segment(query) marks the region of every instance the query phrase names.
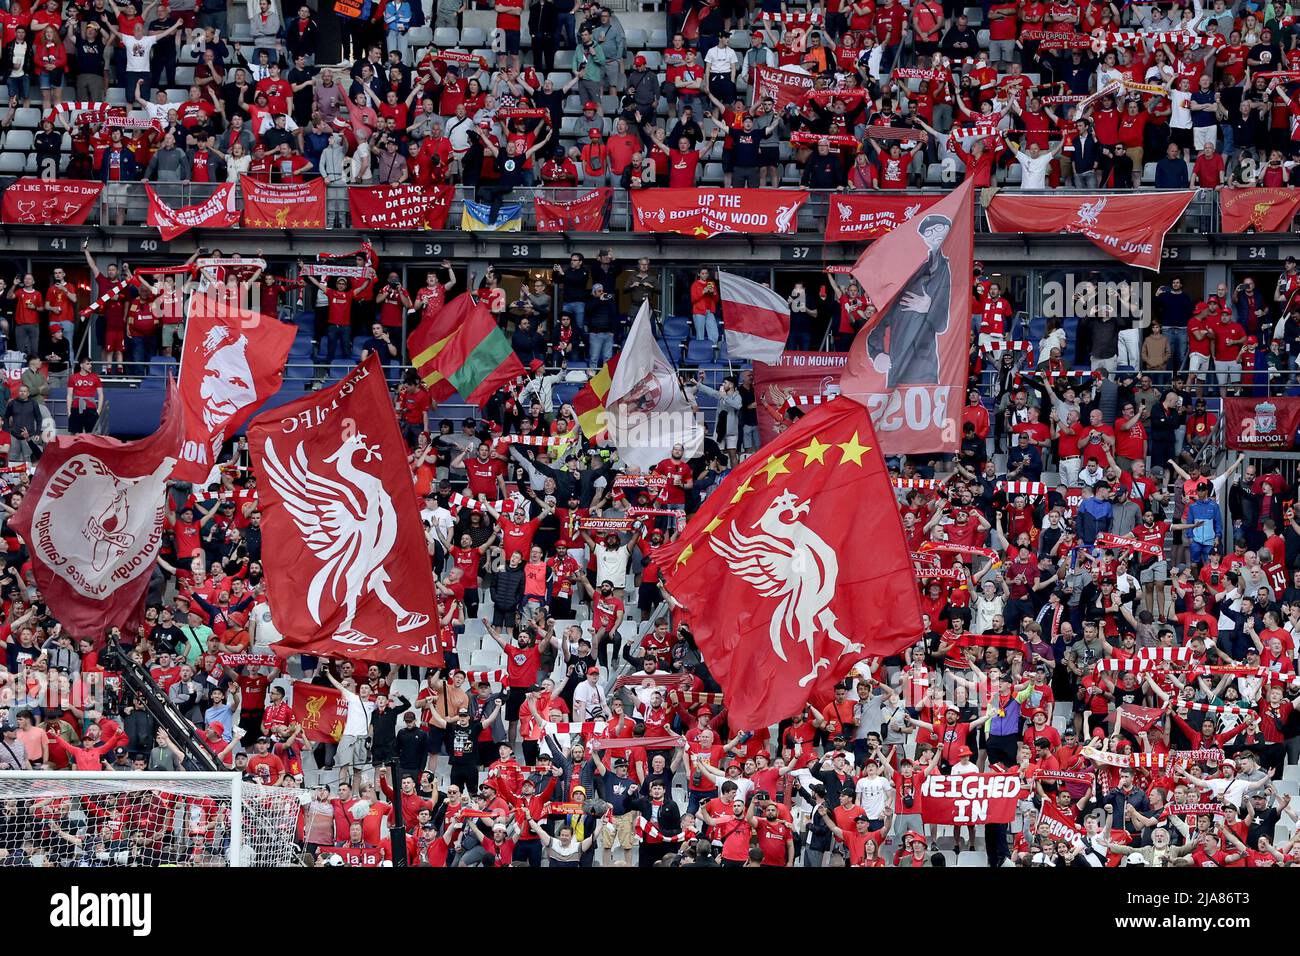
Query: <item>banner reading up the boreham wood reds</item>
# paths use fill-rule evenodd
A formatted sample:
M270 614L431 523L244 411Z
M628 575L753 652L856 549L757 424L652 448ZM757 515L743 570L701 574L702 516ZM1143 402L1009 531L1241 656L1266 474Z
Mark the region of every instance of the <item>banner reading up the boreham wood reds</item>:
M841 392L867 406L885 454L956 452L960 443L960 418L968 359L973 255L973 184L969 180L924 213L894 229L868 247L850 271L876 310L853 339L840 380Z
M792 190L664 188L633 191L629 194L632 203L634 232L670 232L704 239L720 234L779 234L796 232L798 209L808 200L809 192Z
M283 639L273 646L278 654L306 653L429 666L442 666L433 581L423 528L410 480L405 447L394 416L375 412L391 406L382 366L373 354L336 385L259 415L249 424L248 439L267 539L279 542L276 558L265 566L268 592Z
M11 524L28 544L36 584L55 617L75 636L102 637L110 624L130 627L140 620L145 593L160 550L164 530L166 482L176 462L182 438L183 415L174 383L170 383L159 431L140 441L124 442L104 436L62 435L46 446L26 494Z
M1165 236L1183 214L1196 194L1192 191L1123 194L1025 195L997 194L987 206L986 211L990 231L1002 233L1061 233L1082 235L1103 251L1130 265L1155 271L1159 270Z

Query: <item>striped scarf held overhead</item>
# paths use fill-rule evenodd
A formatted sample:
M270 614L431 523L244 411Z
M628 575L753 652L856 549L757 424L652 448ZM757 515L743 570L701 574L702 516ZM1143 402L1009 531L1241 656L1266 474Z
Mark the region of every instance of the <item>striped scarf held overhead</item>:
M1231 714L1241 716L1255 713L1254 709L1224 705L1212 705L1195 701L1184 701L1182 702L1189 710L1212 714Z
M1020 481L998 481L997 488L1009 496L1023 495L1032 496L1045 496L1048 492L1049 488L1047 484L1042 482Z
M553 723L547 722L542 725L546 734L562 734L590 736L605 732L606 721L593 721L591 722L565 722Z
M1192 648L1188 647L1146 647L1136 650L1136 657L1140 659L1171 661L1182 663L1188 663L1194 660L1194 653Z
M471 684L476 684L482 681L490 683L501 683L506 679L507 671L503 669L495 670L480 670L476 671L472 670L465 672L467 682Z
M483 502L476 498L459 493L452 493L449 498L449 504L454 508L459 509L464 508L473 511L483 512L485 505L500 513L504 510L506 503L504 499L489 503Z

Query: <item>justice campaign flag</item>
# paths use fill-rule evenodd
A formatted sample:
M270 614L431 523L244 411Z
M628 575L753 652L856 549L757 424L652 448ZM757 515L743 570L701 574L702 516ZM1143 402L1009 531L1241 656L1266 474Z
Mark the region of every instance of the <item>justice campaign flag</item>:
M841 393L866 405L886 455L957 451L961 437L960 419L968 362L973 258L973 181L969 180L924 213L882 237L868 247L851 269L875 311L854 338L840 380Z
M1195 190L1173 192L1114 194L1028 195L998 194L985 206L990 231L1001 233L1059 233L1083 235L1097 247L1125 263L1154 271L1160 270L1164 237L1183 214L1196 194Z
M265 566L268 592L283 639L272 647L280 655L303 653L441 667L434 588L423 527L411 485L404 444L394 416L382 366L372 354L336 385L259 415L249 426L248 438L267 540L277 542L276 559Z
M722 687L732 725L739 730L766 727L798 712L812 699L827 694L864 658L893 655L917 640L923 627L912 563L885 462L865 407L843 398L813 409L760 452L734 468L706 500L674 542L653 552L668 591L691 615L691 629L707 666ZM863 558L864 541L870 543L870 558Z
M173 208L159 198L153 185L144 183L148 199L147 224L158 229L162 240L171 241L193 228L229 228L239 222L240 213L235 204L235 185L231 183L221 184L207 200L198 204Z
M179 390L185 413L185 439L173 479L198 483L206 482L217 460L223 443L239 428L257 408L280 389L286 361L298 327L244 308L228 296L194 293L190 299L180 369Z
M166 482L178 459L185 420L174 383L170 382L160 428L149 437L130 443L99 435L61 435L47 445L11 525L28 544L36 584L55 617L74 635L99 638L113 625L128 626L140 620L144 598L161 547L166 515Z

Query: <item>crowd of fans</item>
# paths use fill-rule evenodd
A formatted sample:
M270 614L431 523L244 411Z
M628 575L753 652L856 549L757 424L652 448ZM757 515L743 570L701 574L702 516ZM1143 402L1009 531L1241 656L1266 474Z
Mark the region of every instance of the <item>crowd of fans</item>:
M601 365L641 300L667 312L653 263L575 256L508 296L493 267L479 280L448 261L415 290L363 252L369 274L332 291L259 272L266 313L314 311L325 364L358 345L398 367L405 314L423 317L468 287L496 313L529 373L469 419L443 419L413 374L394 389L445 621L457 636L444 670L292 657L280 668L222 662L221 655L264 652L279 640L266 590L261 517L245 442L236 439L213 486L170 485L167 529L141 627L69 635L31 583L28 547L9 524L29 481L26 467L5 471L0 770L193 770L189 745L203 745L252 782L304 791L297 837L307 863L392 860L397 789L412 865L915 866L1294 865L1300 727L1294 712L1300 564L1294 478L1264 459L1222 459L1213 407L1225 394L1267 394L1266 353L1294 354L1294 260L1267 294L1250 283L1193 302L1175 279L1158 291L1148 328L1096 306L1077 324L1050 323L1031 360L1011 346L1015 308L997 283L977 270L969 390L960 454L891 461L904 535L920 561L918 643L894 658L864 660L833 693L773 728L734 727L692 633L692 617L663 590L654 556L742 458L757 451L760 415L780 428L799 413L758 393L749 369L717 382L684 372L687 394L717 403L703 455L687 461L679 447L639 480L599 441L552 448L496 440L569 432L577 415L557 394L564 366ZM284 20L268 0L250 10L254 41L236 48L221 9L145 10L94 4L32 14L71 34L75 58L35 72L41 94L95 101L124 84L148 104L176 65L167 43L202 51L189 104L155 105L164 131L73 128L90 146L72 156L82 175L225 179L216 161L290 177L335 168L363 183L396 170L480 185L490 164L498 187L526 181L517 158L562 128L567 83L587 108L577 156L549 156L533 181L569 164L578 182L598 153L593 182L680 184L716 131L733 184L789 184L768 140L804 128L823 134L924 121L927 139L889 140L885 156L911 148L916 177L958 112L1002 117L1025 157L1053 154L1049 177L1128 189L1125 150L1222 150L1239 175L1245 149L1290 149L1286 106L1249 139L1225 121L1213 137L1180 86L1211 87L1215 105L1258 88L1280 105L1287 85L1245 76L1287 65L1271 10L1170 12L1156 5L989 4L986 45L961 10L926 0L832 9L801 51L784 48L799 24L755 20L785 8L669 5L667 79L626 54L615 12L560 3L498 9L494 74L418 52L405 33L455 25L459 8L373 4L375 22L345 25L352 66L315 73L316 13ZM66 387L70 431L90 430L103 393L91 361L63 381L79 291L57 274L45 291L26 275L10 288L12 342L33 358L5 412L11 463L38 459L51 417L38 406ZM135 820L124 805L5 801L0 810L0 864L100 865L102 843ZM1025 782L1015 823L958 830L927 824L916 808L924 776L1002 769ZM167 279L145 283L100 317L101 370L178 348L184 309L151 307L192 291ZM749 115L734 99L753 61L813 64L825 83L860 92ZM792 291L792 346L851 336L871 314L855 283ZM342 690L348 714L337 743L311 743L286 696L286 675ZM1047 51L1017 31L1087 32L1123 21L1160 35L1153 48ZM194 735L178 742L114 675L110 644L147 669ZM1120 72L1173 87L1123 104L1099 98L1080 131L1066 102L1045 120L1041 95L1084 96ZM719 340L714 273L705 268L682 293L697 340ZM870 140L866 160L804 164L810 186L876 186ZM881 81L891 66L927 66L947 56L957 82L929 78L913 91ZM194 833L143 833L149 859L195 860ZM28 25L7 22L2 65L55 54L26 42ZM626 516L631 507L658 510L625 532L590 533L578 519ZM493 128L493 110L533 104L550 112L509 131ZM1046 803L1080 828L1077 841L1038 821ZM660 101L685 132L657 150ZM99 295L126 271L89 258ZM576 43L573 83L543 76ZM1119 108L1140 118L1140 145L1120 140ZM1225 46L1181 42L1179 27L1223 34ZM722 42L727 28L751 31L743 58ZM489 165L482 147L500 134L508 144ZM9 70L18 107L34 92ZM677 40L689 15L700 31L691 45ZM1110 139L1084 169L1089 137ZM527 15L533 44L524 54L517 34Z
M481 49L456 47L467 4L367 3L368 17L323 25L311 3L281 10L278 0L252 0L231 19L223 2L113 2L28 4L23 0L6 11L0 63L12 107L2 123L12 126L17 108L38 105L44 118L34 136L8 148L30 150L41 176L218 184L245 174L282 183L319 175L332 184L456 183L497 196L525 186L690 186L699 178L702 160L721 163L709 176L727 186L900 189L972 175L979 184L1124 189L1293 184L1297 77L1288 75L1296 33L1290 18L1268 3L987 3L973 8L931 0L832 0L824 6L669 2L659 47L643 29L630 36L618 10L573 0L493 3L495 28L477 31ZM802 71L813 88L787 98L752 94L755 66ZM152 121L122 124L99 113L51 110L60 103L97 104L107 99ZM342 62L323 62L335 34L341 35ZM125 192L105 199L124 210Z

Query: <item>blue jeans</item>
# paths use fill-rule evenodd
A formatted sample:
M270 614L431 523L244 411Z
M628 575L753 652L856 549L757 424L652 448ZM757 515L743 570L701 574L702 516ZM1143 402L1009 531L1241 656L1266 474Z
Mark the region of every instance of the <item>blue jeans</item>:
M692 315L695 333L695 338L701 340L705 339L716 344L719 340L719 331L716 316L711 312Z
M560 48L565 49L574 49L576 45L575 18L572 13L562 13L557 15L557 30Z
M575 301L562 303L560 310L561 314L567 313L572 315L574 328L581 332L585 332L585 302Z
M1185 327L1164 327L1163 331L1169 341L1171 354L1170 361L1170 370L1176 374L1186 360L1188 344L1187 331Z
M336 356L336 349L338 357L347 358L350 352L350 329L346 326L332 324L327 326L325 339L326 347L326 356L324 360L325 364L331 364Z
M588 338L588 347L589 351L588 362L590 368L600 369L613 355L613 333L589 333Z
M696 814L702 804L712 799L718 795L718 791L716 789L708 791L696 791L692 790L688 791L688 813Z
M142 336L128 335L126 339L128 362L136 365L135 374L144 374L147 370L147 364L155 355L155 340L153 336Z

